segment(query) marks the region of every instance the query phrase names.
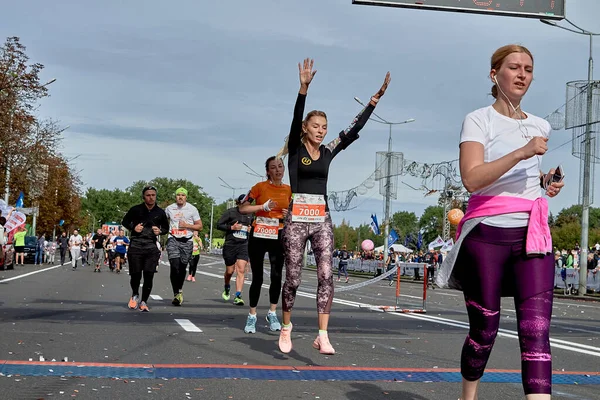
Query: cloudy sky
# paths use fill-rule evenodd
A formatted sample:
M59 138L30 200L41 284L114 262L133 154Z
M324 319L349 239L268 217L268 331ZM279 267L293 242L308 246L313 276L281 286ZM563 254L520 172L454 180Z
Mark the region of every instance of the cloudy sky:
M134 181L159 176L190 179L219 201L232 197L232 190L222 187L219 176L241 194L258 181L242 163L262 173L265 159L280 148L289 128L298 86L297 61L312 56L318 71L308 96L307 108L327 111L331 136L345 128L360 109L353 96L366 100L376 91L389 69L393 80L376 113L391 121L417 120L393 129L393 150L405 153L404 158L429 164L458 158L458 140L463 117L470 111L490 104L489 58L495 49L510 42L526 45L535 55L535 80L522 106L526 111L544 117L565 104L566 82L587 79L588 38L545 25L533 19L353 5L350 0L331 0L127 1L104 0L99 2L68 0L53 2L41 1L15 1L4 4L0 35L20 37L33 61L45 64L42 80L57 79L50 87L51 97L43 102L40 114L70 126L64 135L63 153L73 158L87 188L125 188ZM330 173L329 191L342 191L356 186L370 176L376 166L376 152L387 149L387 127L371 122L362 130L361 139L336 158ZM579 161L571 155L570 141L572 131L554 131L543 164L546 169L562 163L567 175L565 191L550 203L553 213L578 201ZM436 196L424 197L424 192L413 190L423 183L415 177L401 176L397 200L392 203L392 211L407 210L421 214L424 208L437 202ZM368 221L371 213L382 215L383 203L376 187L353 201L354 210L333 213L335 223L344 218L354 225ZM596 0L567 0L567 18L590 31L600 32L600 3ZM600 55L600 37L593 48ZM599 185L595 187L596 200L600 200Z

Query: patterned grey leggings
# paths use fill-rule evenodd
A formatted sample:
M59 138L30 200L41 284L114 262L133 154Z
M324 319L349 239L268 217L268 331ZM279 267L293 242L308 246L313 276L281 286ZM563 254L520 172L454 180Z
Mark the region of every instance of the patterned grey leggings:
M286 278L282 293L282 308L285 313L292 310L296 296L296 292L301 282L302 263L304 251L307 240L311 240L311 245L317 265L318 284L317 295L317 309L318 313L330 314L334 291L332 266L333 246L333 231L331 219L328 212L324 222L320 223L292 222L290 212L286 218L283 230L283 241L286 270Z

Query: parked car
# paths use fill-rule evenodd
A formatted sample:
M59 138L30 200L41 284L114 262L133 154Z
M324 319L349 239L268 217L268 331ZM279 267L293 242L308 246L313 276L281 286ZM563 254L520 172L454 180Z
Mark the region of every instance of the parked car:
M2 246L3 250L3 253L4 257L0 259L0 270L9 270L14 269L14 248L12 242L6 244Z
M26 236L25 238L24 255L24 262L27 264L33 264L35 260L35 255L37 242L37 238L34 236Z

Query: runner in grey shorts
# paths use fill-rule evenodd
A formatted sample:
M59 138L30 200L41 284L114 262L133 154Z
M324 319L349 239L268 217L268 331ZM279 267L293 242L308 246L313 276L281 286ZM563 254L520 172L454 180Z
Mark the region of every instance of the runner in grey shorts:
M166 247L168 255L171 270L170 275L170 279L174 295L172 304L179 307L183 302L183 292L182 290L187 271L187 266L192 257L193 245L192 237L194 231L198 231L202 230L202 223L197 208L187 202L187 197L188 191L184 188L180 188L176 190L176 202L165 209L166 214L169 221L169 235Z
M103 265L105 257L105 244L108 237L102 233L102 229L99 228L92 238L92 244L94 248L93 259L94 265L95 263L95 268L94 272L100 272L100 267Z

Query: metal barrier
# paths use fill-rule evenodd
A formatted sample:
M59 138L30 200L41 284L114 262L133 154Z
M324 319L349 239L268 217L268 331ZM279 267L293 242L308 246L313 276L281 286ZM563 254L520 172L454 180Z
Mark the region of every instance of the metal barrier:
M555 267L555 273L554 286L558 288L579 288L579 274L580 270L572 268L565 268L565 278L563 281L562 272L562 268ZM600 292L600 271L596 270L588 271L587 276L587 289L592 290L596 292Z

